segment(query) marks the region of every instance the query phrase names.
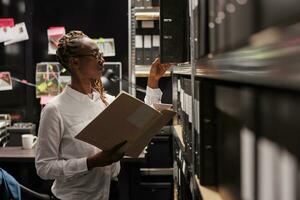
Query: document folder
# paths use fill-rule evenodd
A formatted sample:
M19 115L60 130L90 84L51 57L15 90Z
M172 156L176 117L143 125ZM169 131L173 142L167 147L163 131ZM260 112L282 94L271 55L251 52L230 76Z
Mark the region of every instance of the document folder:
M159 110L150 106L125 92L121 92L111 104L91 122L74 138L76 138L93 145L103 150L109 150L114 146L124 141L128 141L121 150L125 153L126 156L134 157L138 157L154 136L175 114L175 112L166 108L171 108L163 104ZM159 103L154 107L159 108Z

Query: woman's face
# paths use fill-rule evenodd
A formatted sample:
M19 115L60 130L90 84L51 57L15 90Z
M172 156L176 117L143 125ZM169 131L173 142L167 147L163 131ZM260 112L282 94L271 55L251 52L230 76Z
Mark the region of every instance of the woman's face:
M90 79L90 80L99 79L101 76L104 68L103 67L104 60L101 53L100 54L99 49L96 43L91 39L87 37L86 37L78 41L82 44L81 45L76 54L76 55L72 56L76 59L73 63L73 67L75 65L73 68L75 73L79 78Z

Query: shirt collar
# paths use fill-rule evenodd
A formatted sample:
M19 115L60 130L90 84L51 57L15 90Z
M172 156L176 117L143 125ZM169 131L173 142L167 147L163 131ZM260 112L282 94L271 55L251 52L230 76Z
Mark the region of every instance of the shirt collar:
M80 92L76 90L75 90L68 85L67 85L64 90L64 92L72 97L78 101L82 102L85 101L89 100L90 101L96 101L100 98L100 94L95 90L93 88L93 99L89 99L91 98L87 95Z

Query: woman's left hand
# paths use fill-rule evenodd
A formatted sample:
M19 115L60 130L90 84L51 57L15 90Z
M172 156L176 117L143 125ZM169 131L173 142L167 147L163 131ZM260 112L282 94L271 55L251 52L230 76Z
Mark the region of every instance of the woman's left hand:
M152 64L151 67L148 79L148 86L152 88L158 88L158 82L159 80L171 66L171 64L161 64L159 58L156 58Z

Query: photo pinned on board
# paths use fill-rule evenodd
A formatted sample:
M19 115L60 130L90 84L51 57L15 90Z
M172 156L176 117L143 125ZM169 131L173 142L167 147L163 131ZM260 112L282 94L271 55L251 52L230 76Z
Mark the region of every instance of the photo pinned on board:
M10 72L0 72L0 91L12 90L12 82Z

